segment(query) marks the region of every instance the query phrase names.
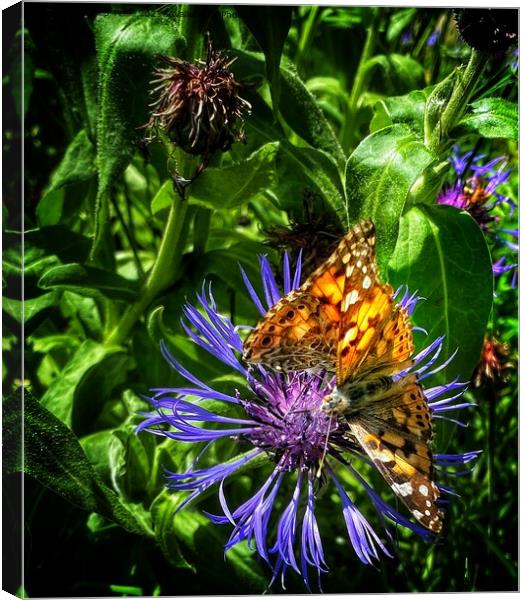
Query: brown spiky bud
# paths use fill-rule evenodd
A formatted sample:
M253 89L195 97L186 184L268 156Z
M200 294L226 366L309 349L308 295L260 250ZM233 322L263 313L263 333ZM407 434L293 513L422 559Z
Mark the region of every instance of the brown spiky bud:
M159 57L165 67L156 69L153 93L157 97L152 106L151 118L147 125L153 132L157 128L164 130L173 142L189 154L208 156L218 150L227 151L235 141L244 141L243 123L245 115L249 114L252 106L239 95L240 85L229 69L235 59L231 60L219 52L215 51L209 42L206 61L198 60L196 65L174 57L164 56Z
M480 360L472 379L474 387L481 387L487 383L494 383L502 380L503 372L513 366L512 362L508 360L509 351L508 346L494 339L485 338Z

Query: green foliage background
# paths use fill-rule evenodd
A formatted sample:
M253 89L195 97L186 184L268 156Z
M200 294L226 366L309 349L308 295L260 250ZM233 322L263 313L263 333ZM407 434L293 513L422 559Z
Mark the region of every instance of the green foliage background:
M447 160L453 144L491 156L508 155L514 171L503 192L517 201L517 76L507 57L474 56L456 34L451 11L434 9L76 4L25 4L25 23L13 29L9 67L3 83L12 120L26 123L23 141L16 126L4 133L6 160L16 162L22 142L25 148L24 267L21 260L20 184L15 169L4 190L4 476L6 519L15 519L20 472L25 472L25 578L10 574L5 588L32 596L64 596L262 593L270 575L249 549L241 545L222 556L228 530L210 524L200 511L218 508L214 493L173 518L179 497L164 490L163 468L182 469L198 450L134 432L149 388L182 383L160 356L160 339L198 377L230 390L244 385L188 340L180 324L181 306L199 290L204 278L212 282L217 305L237 323L254 324L259 316L244 289L238 263L257 282L258 254L267 252L278 265L279 249L265 243L268 231L294 222L309 226L316 222L341 233L359 219L373 217L378 230L378 259L384 276L395 285L406 284L425 298L414 315L415 324L428 330L430 340L445 333L447 355L459 348L457 357L432 383L469 378L478 362L486 329L509 344L514 359L517 346L517 294L506 277L498 278L495 298L490 256L499 257L468 213L434 205L438 190L454 176ZM471 394L480 406L469 413L469 428L440 426L436 442L440 452L484 451L472 474L453 481L461 496L450 505L445 532L435 547L399 530L397 555L373 568L361 565L347 542L342 519L326 497L319 505L318 516L331 572L322 579L325 592L364 592L513 590L517 588L517 376L513 369L505 380ZM247 143L217 156L191 187L185 204L175 194L161 144L152 144L148 161L140 151L141 127L148 119L149 83L156 53L192 60L203 55L207 31L216 46L237 58L232 69L253 109L246 121ZM242 501L261 479L258 469L240 475L229 491L230 503ZM25 454L23 465L19 450L20 386L25 388ZM472 75L470 97L457 97L458 81ZM25 334L25 380L20 381L21 323ZM232 446L223 446L211 456L216 462L231 456ZM287 592L303 592L302 582L291 575ZM18 49L23 27L25 49L23 74ZM364 501L358 505L374 524L374 512ZM441 33L435 46L426 44L433 31ZM23 274L25 299L23 312L20 291ZM19 85L23 76L26 91L22 102ZM180 167L188 159L174 151ZM316 199L307 211L305 196Z

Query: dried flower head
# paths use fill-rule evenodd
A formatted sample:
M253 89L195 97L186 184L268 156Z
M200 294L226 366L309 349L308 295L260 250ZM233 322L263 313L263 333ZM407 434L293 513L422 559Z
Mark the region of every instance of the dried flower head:
M209 41L206 61L198 60L196 65L174 57L164 56L159 57L166 66L155 70L156 79L152 82L155 86L152 92L158 96L152 105L151 118L146 127L163 129L177 145L190 154L208 156L218 150L227 151L235 141L244 141L243 117L250 112L251 106L248 102L239 96L240 85L229 69L235 59L229 59L220 52L214 50Z
M503 52L512 46L518 43L518 9L503 9L485 8L483 9L454 9L454 14L459 32L464 41L470 46L484 52L495 54Z
M480 360L472 379L473 385L478 388L490 382L496 382L502 379L503 372L513 366L512 362L508 360L509 350L508 345L500 342L494 338L485 338Z
M295 260L301 255L303 276L307 276L325 260L331 254L338 242L342 233L338 225L327 220L325 214L315 210L315 205L322 201L312 190L306 189L303 196L303 213L300 217L290 217L288 226L271 228L266 231L268 246L287 252Z

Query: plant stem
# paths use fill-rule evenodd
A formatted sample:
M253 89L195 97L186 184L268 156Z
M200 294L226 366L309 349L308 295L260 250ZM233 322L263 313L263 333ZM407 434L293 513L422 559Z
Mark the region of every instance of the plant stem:
M442 142L446 139L450 131L458 122L463 116L468 103L472 96L479 81L488 60L486 55L473 48L471 51L470 59L461 76L459 77L441 117L440 122L440 127L434 133L430 142L430 149L437 153Z
M369 69L368 61L372 54L374 49L376 33L375 28L376 19L374 15L367 31L367 35L362 52L347 105L343 129L341 135L341 144L345 153L349 150L354 132L355 119L358 102L363 90L366 79L366 75Z
M131 329L157 294L170 285L176 277L176 267L179 260L178 252L181 246L181 235L184 230L184 225L188 204L185 198L175 195L171 205L166 225L155 262L135 302L126 309L120 321L107 338L106 345L121 345L126 339Z
M210 227L212 211L204 207L198 207L195 214L194 223L194 246L193 251L195 255L201 255L205 252L207 240L208 240Z

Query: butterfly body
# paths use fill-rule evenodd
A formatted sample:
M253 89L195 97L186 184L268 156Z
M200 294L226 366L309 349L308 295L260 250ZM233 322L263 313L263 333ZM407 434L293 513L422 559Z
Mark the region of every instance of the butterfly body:
M442 515L437 505L439 490L433 480L433 464L430 444L432 433L430 408L416 376L405 373L414 364L411 357L414 351L412 328L406 308L395 304L392 286L379 282L375 255L375 229L372 221L363 221L346 234L333 253L300 287L283 298L271 309L250 334L244 344L244 360L287 372L316 368L335 373L336 384L332 392L324 399L321 409L347 425L348 436L356 440L397 496L401 499L420 523L434 532L440 532Z
M335 387L331 394L325 397L321 407L323 411L329 413L349 415L353 413L359 413L363 406L367 406L371 400L378 394L382 396L386 391L392 387L393 381L391 377L385 376L374 379L357 382L348 382L340 387Z

